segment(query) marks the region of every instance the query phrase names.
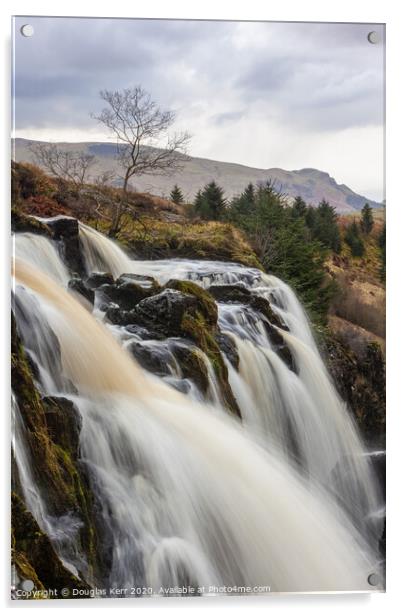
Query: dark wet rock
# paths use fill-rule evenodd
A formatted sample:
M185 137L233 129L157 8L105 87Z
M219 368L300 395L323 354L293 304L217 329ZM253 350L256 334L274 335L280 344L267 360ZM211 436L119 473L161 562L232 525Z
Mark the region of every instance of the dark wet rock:
M68 283L68 288L83 296L89 303L93 305L95 296L94 291L85 284L81 278L72 278Z
M239 366L239 357L235 343L231 337L223 332L218 332L215 337L218 344L221 350L225 355L235 369L238 370Z
M183 316L181 327L186 337L190 338L208 357L217 378L221 393L226 406L230 412L240 418L241 416L239 407L231 389L228 378L228 370L223 358L215 336L218 332L216 327L207 324L203 316L198 312L195 314L187 313Z
M297 373L297 366L291 351L287 345L281 332L279 328L272 326L269 322L265 321L263 323L268 337L275 351L278 355L293 372Z
M150 291L131 281L124 281L117 284L104 284L97 289L102 301L107 304L110 303L116 304L123 310L131 310L142 300L150 296Z
M321 343L328 368L338 392L347 403L353 414L359 426L364 439L369 446L382 449L385 445L386 400L385 393L385 360L379 345L375 342L369 343L365 354L361 359L343 342L328 331Z
M169 378L165 380L175 389L181 393L188 395L191 391L191 384L189 380L183 379L173 378Z
M122 274L115 282L119 285L128 282L132 282L136 283L146 289L151 289L156 292L161 288L157 280L150 276L143 275L131 273Z
M128 311L120 309L117 305L112 305L108 306L101 306L106 308L105 317L110 323L122 326L136 325L139 320L138 316L135 310Z
M87 557L89 566L97 567L96 536L93 520L93 497L88 485L87 475L77 456L78 450L78 435L81 425L79 415L70 401L65 398L49 397L42 399L35 385L24 348L21 343L13 316L12 315L11 356L12 371L11 378L12 388L18 407L20 419L23 423L25 443L30 453L31 472L37 487L45 501L49 514L54 516L73 515L82 522L79 532L79 548ZM13 486L20 484L18 477L13 477ZM15 465L12 472L19 473Z
M114 285L114 279L111 273L107 272L94 272L88 276L85 280L85 284L88 288L92 289L96 289L103 285Z
M46 423L49 435L53 442L67 450L71 453L73 459L77 460L79 447L79 436L82 424L82 420L78 410L72 401L65 397L47 396L42 399L44 407Z
M33 516L27 509L21 498L14 492L12 498L12 510L11 514L12 524L12 535L11 539L12 547L12 562L15 567L17 575L20 581L27 580L33 581L36 590L56 589L59 591L63 588L67 588L70 592L70 596L73 597L73 589L90 589L89 585L71 573L62 563L55 551L47 535L41 530Z
M216 325L218 316L218 311L216 303L210 293L192 281L184 280L170 279L165 285L165 289L173 289L185 294L194 296L197 300L198 306L198 310L208 324L214 326Z
M164 339L164 336L148 329L142 326L132 323L134 324L128 324L125 328L128 332L137 336L142 340L159 340Z
M208 391L209 383L207 367L198 349L178 342L174 347L173 352L179 364L183 377L192 380L200 391L204 394Z
M270 302L265 298L257 295L253 295L249 303L252 308L257 311L261 314L268 320L271 325L278 327L286 331L290 330L289 329L280 317L280 316L275 313L271 306Z
M77 219L73 218L60 216L46 222L53 233L54 239L59 240L63 258L70 270L82 276L85 274L85 268L80 246L79 235L79 224Z
M251 292L244 285L236 284L231 285L211 285L208 290L209 292L218 302L223 302L249 303L251 299Z
M142 324L162 333L169 337L179 336L183 334L182 325L182 321L185 314L196 314L198 306L198 302L196 297L192 295L182 293L172 289L166 289L158 294L142 300L135 308L135 313Z
M168 364L172 363L172 358L167 348L152 344L143 344L137 341L131 341L126 348L143 368L159 376L165 376L171 374Z

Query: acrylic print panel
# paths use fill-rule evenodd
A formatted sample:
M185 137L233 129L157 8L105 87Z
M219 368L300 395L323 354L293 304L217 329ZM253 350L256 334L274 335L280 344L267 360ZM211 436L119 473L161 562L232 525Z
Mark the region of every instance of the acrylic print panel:
M385 412L384 367L385 211L382 157L385 25L375 24L285 23L16 17L14 21L12 207L14 259L12 316L12 596L16 600L162 596L249 595L307 592L382 591L385 587Z

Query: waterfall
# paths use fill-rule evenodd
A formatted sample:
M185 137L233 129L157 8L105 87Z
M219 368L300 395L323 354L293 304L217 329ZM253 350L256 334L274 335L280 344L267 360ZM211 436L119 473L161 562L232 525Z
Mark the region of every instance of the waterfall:
M382 523L372 515L381 505L367 454L344 404L338 397L320 357L303 310L291 289L274 277L236 264L189 260L133 261L112 241L80 223L80 240L87 271L109 271L115 276L128 272L154 276L161 284L171 278L189 279L206 288L219 284L242 284L251 294L269 299L273 309L290 330L279 329L296 365L291 370L277 352L264 327L264 316L240 302L218 302L219 328L234 341L240 359L238 372L225 357L231 387L243 416L241 424L222 410L219 390L208 358L204 355L210 385L206 398L196 389L178 387L183 376L175 358L175 339L143 341L123 328L102 323L65 290L68 272L58 278L53 274L63 265L51 240L45 239L32 260L23 234L17 235L15 277L17 322L25 346L39 364L43 393L58 393L74 399L82 418L79 453L95 478L92 485L111 544L112 564L105 582L121 586L152 586L157 593L161 587L188 584L204 587L205 594L220 586L269 586L271 591L370 590L367 578L377 567L376 543ZM169 367L165 376L158 377L141 369L128 350L133 340L163 352ZM48 346L58 345L62 364L50 366L48 359ZM34 314L36 331L45 332L36 338L23 323Z
M85 260L86 269L88 274L94 272L109 272L116 277L124 273L136 272L133 266L133 261L129 259L125 253L119 248L117 244L100 233L88 226L80 222L80 241Z
M58 253L56 245L49 239L41 235L29 233L18 233L13 236L13 253L19 257L28 261L49 276L54 280L64 286L66 285L70 277L67 268L63 263Z

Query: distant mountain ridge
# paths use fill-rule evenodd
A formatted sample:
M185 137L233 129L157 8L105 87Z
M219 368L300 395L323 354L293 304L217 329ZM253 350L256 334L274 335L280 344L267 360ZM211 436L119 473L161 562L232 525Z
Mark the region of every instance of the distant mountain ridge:
M223 162L190 156L184 165L182 170L170 176L152 176L146 175L136 176L132 184L134 189L143 192L148 192L162 196L168 196L174 184L179 184L187 201L192 201L197 191L213 179L224 188L226 197L230 198L241 193L250 181L256 184L270 180L275 182L276 187L291 198L300 195L307 203L317 206L322 199L326 199L340 213L352 213L361 209L367 201L374 208L382 207L381 203L374 201L356 193L344 184L339 184L326 172L311 168L289 171L277 168L265 169L254 168L239 164ZM116 146L112 143L98 142L84 142L80 143L59 143L63 148L82 151L95 155L97 160L92 173L98 175L107 170L117 171L115 159ZM14 157L17 162L35 162L29 147L31 140L20 138L16 138L13 142Z

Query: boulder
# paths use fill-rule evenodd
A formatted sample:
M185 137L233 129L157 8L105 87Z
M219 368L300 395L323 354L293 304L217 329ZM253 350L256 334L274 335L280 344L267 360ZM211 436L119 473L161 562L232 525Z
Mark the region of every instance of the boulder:
M200 353L196 347L192 347L182 343L177 343L174 347L173 352L180 366L183 377L192 381L203 394L207 393L209 385L209 379L206 365Z
M112 274L107 272L94 272L87 277L85 281L86 286L91 289L96 289L103 285L114 285L114 280Z
M131 273L127 273L121 275L116 281L118 285L127 282L134 282L143 287L149 289L153 289L155 292L160 289L160 286L156 279L150 276L143 275Z
M173 361L170 353L166 347L153 344L143 344L137 341L131 341L126 348L143 368L156 375L161 376L166 376L170 374L169 364Z
M104 284L97 289L103 301L107 304L111 303L116 304L123 310L131 310L142 300L149 296L150 294L149 290L145 289L137 283L128 280L115 284Z
M116 304L112 304L106 308L105 317L109 322L117 325L124 326L132 325L137 326L138 316L134 309L129 311L120 309Z
M217 322L218 315L218 311L216 303L210 293L192 281L172 279L165 284L165 289L173 289L182 293L194 296L197 300L199 313L201 314L208 325L215 326Z
M251 292L243 285L238 284L238 285L232 284L234 285L211 285L208 290L211 295L218 301L223 302L249 303L251 299Z
M183 336L182 322L184 315L192 314L196 315L199 304L196 297L182 292L167 288L160 293L147 298L138 303L134 311L140 323L162 333L168 337Z

